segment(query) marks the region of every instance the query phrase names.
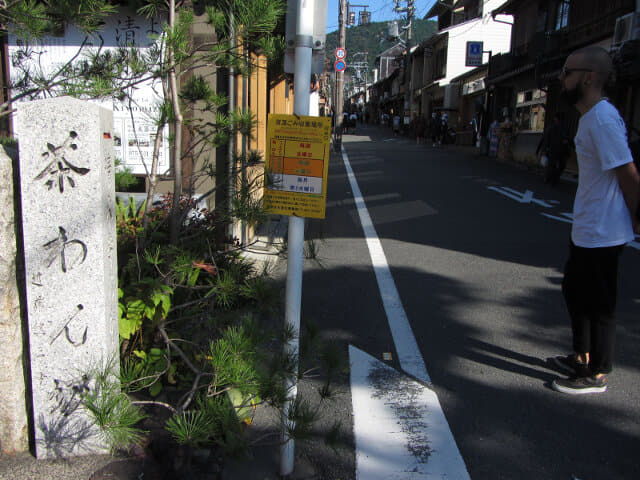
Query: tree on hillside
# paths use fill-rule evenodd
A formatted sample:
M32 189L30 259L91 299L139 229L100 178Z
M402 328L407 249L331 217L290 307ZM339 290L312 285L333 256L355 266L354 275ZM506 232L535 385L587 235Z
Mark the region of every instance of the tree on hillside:
M348 53L347 65L355 52L368 52L369 68L374 68L375 57L387 49L393 46L396 42L387 38L387 22L372 22L372 23L348 28L346 34L346 46ZM427 39L437 31L437 22L421 19L415 19L413 25L413 44L417 44ZM338 31L327 34L326 41L326 53L332 57L328 59L333 63L332 56L334 51L337 46Z

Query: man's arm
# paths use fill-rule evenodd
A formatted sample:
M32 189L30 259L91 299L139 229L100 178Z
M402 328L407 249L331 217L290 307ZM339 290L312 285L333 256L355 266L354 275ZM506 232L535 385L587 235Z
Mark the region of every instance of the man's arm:
M638 231L638 222L636 217L639 199L640 197L640 176L633 162L629 162L616 168L615 169L618 182L622 191L634 225L634 230Z

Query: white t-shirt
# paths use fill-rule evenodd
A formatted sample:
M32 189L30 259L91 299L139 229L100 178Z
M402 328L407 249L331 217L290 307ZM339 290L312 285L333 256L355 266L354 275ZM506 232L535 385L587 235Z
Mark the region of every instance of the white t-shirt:
M579 183L574 205L572 235L572 240L575 245L587 248L607 247L625 244L635 238L630 215L615 173L615 168L633 161L628 145L625 124L615 107L606 100L601 100L580 118L578 129L575 139L576 150L579 169Z

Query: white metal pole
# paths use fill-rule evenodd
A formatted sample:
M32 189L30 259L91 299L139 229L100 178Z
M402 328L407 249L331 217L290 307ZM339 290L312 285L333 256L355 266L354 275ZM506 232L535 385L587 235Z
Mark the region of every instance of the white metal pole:
M285 347L285 354L292 356L298 362L302 282L304 233L305 218L290 216L288 230L288 242L285 322L288 329L293 333L293 337ZM289 0L298 2L296 28L295 66L294 81L294 115L309 115L309 109L314 19L314 0ZM297 394L297 374L294 378L288 379L286 385L289 399L285 404L283 410L283 416L285 423L283 430L283 443L281 449L281 459L280 472L282 476L290 475L294 468L294 441L287 432L295 425L288 421L288 414Z

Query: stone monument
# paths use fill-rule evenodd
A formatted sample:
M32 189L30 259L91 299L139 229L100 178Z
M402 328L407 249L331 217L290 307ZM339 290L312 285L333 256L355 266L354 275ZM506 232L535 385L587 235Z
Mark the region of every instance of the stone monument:
M106 451L107 446L93 420L81 406L81 397L95 386L90 372L118 359L117 278L115 224L115 199L112 124L112 112L92 103L66 97L61 97L18 104L16 130L19 148L28 322L36 454L38 458L72 456Z
M0 147L0 177L2 181L0 185L0 254L0 325L0 338L3 343L0 359L0 452L9 454L28 450L28 432L24 364L23 359L23 336L16 263L17 255L16 230L14 210L13 158Z

